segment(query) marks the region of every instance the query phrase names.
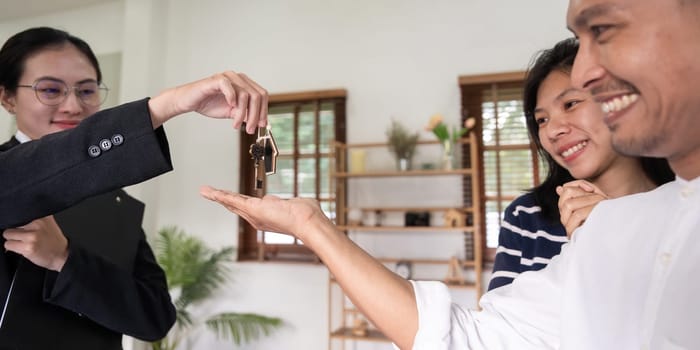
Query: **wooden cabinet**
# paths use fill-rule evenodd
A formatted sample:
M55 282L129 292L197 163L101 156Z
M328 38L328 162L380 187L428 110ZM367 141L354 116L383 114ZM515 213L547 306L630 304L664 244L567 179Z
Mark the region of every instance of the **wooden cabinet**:
M338 228L390 269L400 274L409 274L412 280L441 280L454 290L472 290L475 297L474 306L482 293L482 261L483 239L481 181L477 143L473 132L459 142L459 166L455 169L441 169L422 166L414 170L393 170L391 165L375 169L368 163L360 173L348 168L351 152L358 149L369 154L373 152L388 152L385 143L349 144L336 143L334 150L335 170L331 180L336 200L336 223ZM332 277L329 281L329 349L345 349L348 342L363 341L389 341L370 325L366 333L353 332L353 327L364 318L349 301ZM424 156L434 154L433 159L438 160L440 156L440 145L436 142L419 142L418 149Z

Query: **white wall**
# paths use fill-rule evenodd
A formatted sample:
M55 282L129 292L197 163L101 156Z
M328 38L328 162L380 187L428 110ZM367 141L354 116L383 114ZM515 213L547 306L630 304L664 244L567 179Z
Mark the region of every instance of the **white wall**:
M149 1L125 0L75 11L0 23L0 36L3 40L11 34L28 26L43 24L64 28L87 40L98 53L122 51L122 96L124 101L155 94L161 87L182 83L226 69L243 71L274 93L333 88L348 89L348 138L350 142L384 141L384 131L392 117L415 129L421 129L431 114L441 112L454 123L458 118L459 104L458 76L524 69L535 51L550 46L557 40L569 35L564 24L566 2L558 0L521 1L513 0L385 0L381 1L299 0L242 1L238 0L155 0ZM207 184L233 189L238 189L238 133L230 129L228 122L204 120L195 115L171 121L167 126L176 170L129 190L148 203L146 228L151 233L161 226L175 224L206 239L213 246L233 245L237 242L238 220L220 208L199 198L197 190L200 185ZM284 318L288 326L271 337L243 349L325 349L327 345L327 272L322 266L244 263L234 265L234 280L218 301L202 309L258 312ZM193 349L211 349L224 347L209 335L202 335L191 343ZM7 119L0 115L0 135L5 135ZM360 347L388 349L386 345Z

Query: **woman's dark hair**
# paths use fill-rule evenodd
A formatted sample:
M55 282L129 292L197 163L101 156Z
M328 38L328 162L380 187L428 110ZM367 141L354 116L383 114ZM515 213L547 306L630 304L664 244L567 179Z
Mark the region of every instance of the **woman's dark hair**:
M70 34L65 31L48 27L38 27L25 30L14 35L7 40L0 50L0 85L10 92L15 92L21 76L24 71L27 58L41 50L50 47L60 47L66 44L72 44L89 59L95 70L97 75L97 82L100 83L102 79L101 71L96 57L89 45L81 39Z
M569 38L559 42L551 49L540 51L529 67L524 85L523 107L530 139L536 144L539 156L546 162L548 169L546 178L541 184L531 189L536 202L542 209L542 214L548 219L554 222L559 222L560 217L558 207L558 197L555 188L574 179L569 172L555 161L544 149L539 138L539 128L536 122L534 112L537 105L537 95L541 84L553 71L560 71L570 75L578 48L578 41L574 38ZM645 175L657 185L660 185L673 180L675 176L665 159L641 157L640 161Z

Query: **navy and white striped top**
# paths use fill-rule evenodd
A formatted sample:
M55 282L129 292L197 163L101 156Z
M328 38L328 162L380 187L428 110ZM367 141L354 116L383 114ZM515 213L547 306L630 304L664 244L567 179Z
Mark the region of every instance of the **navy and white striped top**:
M564 243L568 242L565 229L561 223L548 221L542 214L540 207L535 203L534 196L530 193L526 193L513 201L505 210L499 234L499 245L496 253L493 273L488 288L490 290L510 283L522 272L532 270L540 270L548 264L551 258L559 254Z

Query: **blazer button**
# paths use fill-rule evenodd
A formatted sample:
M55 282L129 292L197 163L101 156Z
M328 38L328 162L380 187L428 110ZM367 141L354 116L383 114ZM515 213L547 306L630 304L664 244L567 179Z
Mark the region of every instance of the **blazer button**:
M98 157L101 153L101 148L95 145L91 145L90 147L89 145L88 152L89 156L93 158Z
M104 139L99 142L100 147L103 151L107 151L112 148L112 144L110 140L108 139Z
M118 146L122 144L124 141L124 137L120 134L116 134L111 137L111 141L114 146Z

